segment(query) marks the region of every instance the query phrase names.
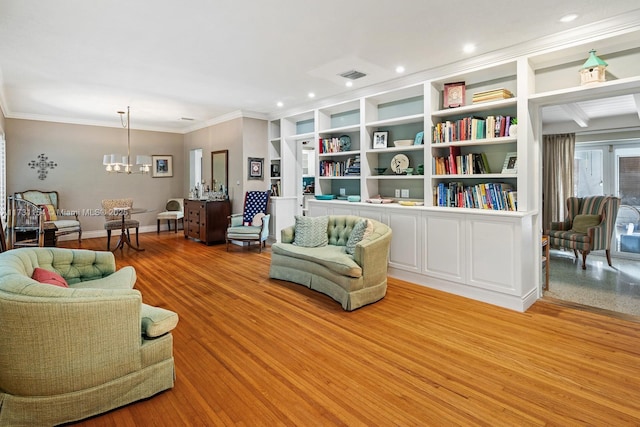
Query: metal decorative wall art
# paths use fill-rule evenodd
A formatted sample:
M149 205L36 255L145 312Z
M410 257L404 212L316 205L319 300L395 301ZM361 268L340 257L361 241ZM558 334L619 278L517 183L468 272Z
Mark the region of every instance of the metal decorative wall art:
M43 153L37 156L37 160L33 160L28 163L28 166L33 169L37 169L38 177L41 180L45 180L48 173L48 169L54 169L58 164L54 162L47 159L49 158Z

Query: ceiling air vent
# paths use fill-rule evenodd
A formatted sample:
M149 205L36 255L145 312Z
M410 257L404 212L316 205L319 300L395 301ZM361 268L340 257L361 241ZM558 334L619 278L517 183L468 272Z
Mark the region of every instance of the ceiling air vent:
M351 80L355 80L366 76L366 74L356 70L349 70L351 71L344 72L339 74L340 76Z

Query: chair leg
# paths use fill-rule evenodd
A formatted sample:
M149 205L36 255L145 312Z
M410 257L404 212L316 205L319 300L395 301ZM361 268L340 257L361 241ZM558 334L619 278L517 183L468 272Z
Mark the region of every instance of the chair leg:
M111 230L107 230L107 249L109 252L110 248L111 231Z
M178 219L175 219L174 222L174 233L177 233L178 227Z
M160 221L161 223L160 219L157 219L157 234L159 234L160 230Z
M578 257L578 252L575 248L573 251L574 251L575 258L577 259Z
M136 246L139 247L138 231L138 227L137 226L135 230L136 234Z
M612 267L611 257L610 250L608 249L606 249L606 256L608 263L609 266Z
M78 242L81 243L82 230L79 230L78 235L79 233L78 238Z
M585 270L586 270L586 258L588 254L588 251L583 251L582 254L582 269Z

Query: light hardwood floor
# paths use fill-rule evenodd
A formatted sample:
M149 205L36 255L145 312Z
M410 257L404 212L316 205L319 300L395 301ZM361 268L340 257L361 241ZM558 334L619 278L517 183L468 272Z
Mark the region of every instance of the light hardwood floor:
M76 424L85 426L344 425L390 426L459 425L592 425L607 426L640 425L640 324L541 301L522 314L389 278L388 294L381 302L347 313L335 301L301 286L268 278L270 249L260 254L235 246L225 253L224 245L206 246L174 233L141 234L140 241L146 251L138 253L127 249L116 253L117 266L134 265L138 274L137 288L143 293L143 301L177 311L181 319L174 333L175 387L151 398ZM83 240L82 248L104 249L106 239ZM76 247L78 242L69 241L59 246Z

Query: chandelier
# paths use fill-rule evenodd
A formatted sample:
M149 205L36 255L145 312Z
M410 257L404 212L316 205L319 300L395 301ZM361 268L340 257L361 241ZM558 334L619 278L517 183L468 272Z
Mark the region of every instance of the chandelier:
M128 174L137 173L145 174L149 172L152 164L150 155L136 155L136 165L139 165L139 170L135 172L131 162L130 131L130 108L128 105L126 113L126 122L124 117L125 113L124 111L118 111L123 128L127 128L127 155L125 156L114 154L107 154L103 156L103 165L106 166L106 171L112 173L124 173Z

